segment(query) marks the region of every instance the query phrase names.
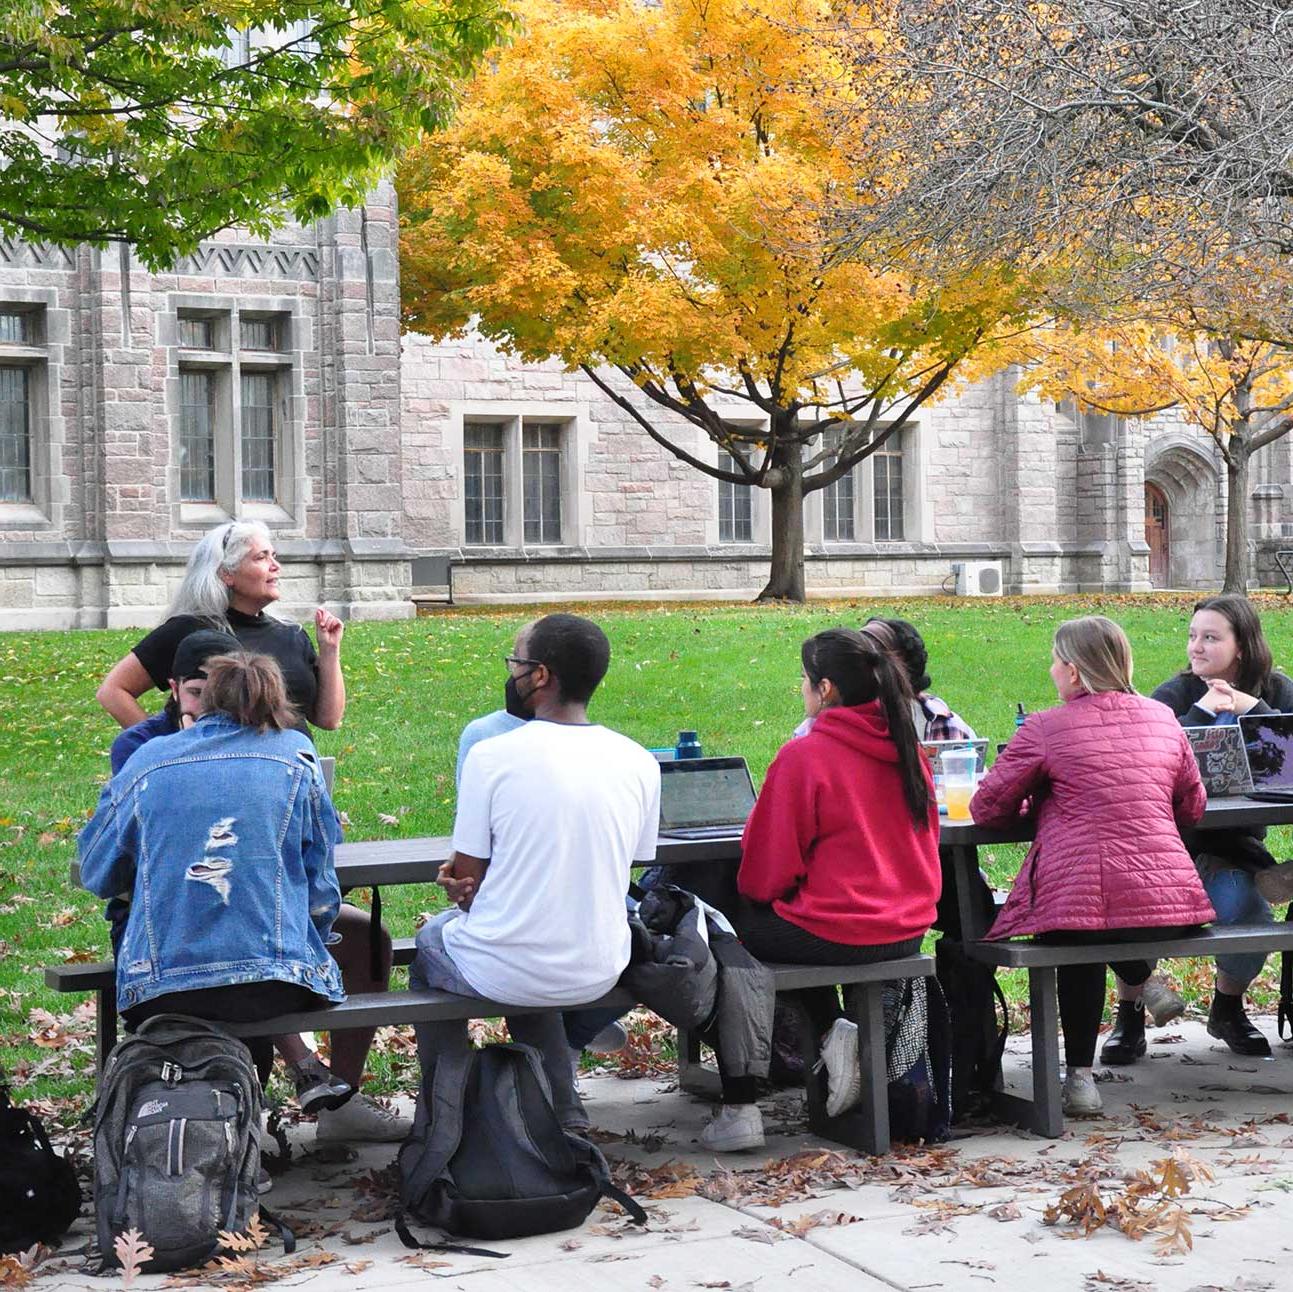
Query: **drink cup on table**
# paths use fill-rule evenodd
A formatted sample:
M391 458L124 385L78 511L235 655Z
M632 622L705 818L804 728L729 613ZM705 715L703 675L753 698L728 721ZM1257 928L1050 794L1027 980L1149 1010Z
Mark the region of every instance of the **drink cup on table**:
M947 750L942 754L943 794L949 820L970 820L969 806L976 787L977 753L973 747L962 750Z

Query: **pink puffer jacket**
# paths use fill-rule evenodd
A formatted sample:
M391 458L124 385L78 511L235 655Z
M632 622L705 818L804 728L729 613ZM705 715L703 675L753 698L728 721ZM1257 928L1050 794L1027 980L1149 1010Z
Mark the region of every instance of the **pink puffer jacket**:
M1050 931L1188 925L1210 922L1215 915L1177 828L1196 824L1207 803L1191 747L1169 708L1148 698L1117 692L1081 696L1052 709L1031 715L1014 736L978 790L970 806L975 823L1001 827L1015 820L1024 801L1031 798L1037 823L1036 839L989 936L994 939Z

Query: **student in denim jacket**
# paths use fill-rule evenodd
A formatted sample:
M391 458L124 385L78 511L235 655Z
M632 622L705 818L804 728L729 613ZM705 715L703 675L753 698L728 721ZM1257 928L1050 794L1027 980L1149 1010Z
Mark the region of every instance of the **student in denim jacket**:
M339 967L327 949L341 901L332 855L340 833L311 742L296 730L278 666L267 657L239 653L210 660L200 719L192 728L151 740L137 751L107 786L78 843L82 882L104 898L131 889L134 895L117 965L117 1005L130 1027L159 1012L178 1013L220 1021L256 1021L345 999ZM254 1046L263 1067L269 1042Z

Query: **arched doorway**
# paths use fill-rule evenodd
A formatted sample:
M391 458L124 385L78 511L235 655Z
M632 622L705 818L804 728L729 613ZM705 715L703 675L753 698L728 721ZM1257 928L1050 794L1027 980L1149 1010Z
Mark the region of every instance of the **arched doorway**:
M1156 588L1168 586L1170 565L1169 510L1167 499L1162 490L1148 481L1145 485L1145 536L1149 549L1149 575L1151 584Z

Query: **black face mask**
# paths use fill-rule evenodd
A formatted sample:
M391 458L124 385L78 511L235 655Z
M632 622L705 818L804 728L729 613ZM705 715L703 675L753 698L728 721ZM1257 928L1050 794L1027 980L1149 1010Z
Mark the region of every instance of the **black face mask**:
M509 675L505 685L505 709L508 714L521 720L528 721L533 718L533 711L527 706L532 693L522 698L518 686L519 677L514 675ZM520 676L528 677L534 670L530 670Z

